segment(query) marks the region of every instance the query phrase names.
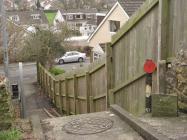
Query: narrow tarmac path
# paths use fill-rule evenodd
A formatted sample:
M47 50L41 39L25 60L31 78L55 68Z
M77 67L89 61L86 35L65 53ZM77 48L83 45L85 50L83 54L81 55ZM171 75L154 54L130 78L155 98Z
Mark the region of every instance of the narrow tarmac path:
M48 118L50 118L49 117L44 110L44 108L49 109L53 107L48 98L43 94L42 93L40 88L37 82L37 75L36 64L24 67L23 68L23 75L24 79L23 79L24 97L25 101L24 102L24 114L25 118L29 118L34 115L38 115L41 120Z
M49 117L43 109L46 108L46 109L51 108L53 107L48 98L41 94L40 89L40 88L37 83L37 76L36 63L32 63L34 62L30 63L23 63L23 86L24 92L23 90L24 104L24 108L23 106L24 114L25 118L29 118L33 115L39 115L39 116L41 120L44 119L49 118ZM9 67L9 74L10 84L18 84L19 82L19 67L18 63L14 63L16 64L10 64ZM4 74L4 72L3 65L0 65L0 74Z

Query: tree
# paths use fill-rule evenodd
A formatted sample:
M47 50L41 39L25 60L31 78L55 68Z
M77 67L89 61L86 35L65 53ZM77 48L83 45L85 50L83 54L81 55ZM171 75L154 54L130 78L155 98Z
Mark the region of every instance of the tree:
M8 21L7 24L8 40L8 46L9 60L10 62L14 62L18 60L19 59L18 55L21 49L21 45L23 41L23 36L25 32L20 26L16 25L10 21ZM3 60L3 51L2 42L1 33L0 35L0 64L4 62L2 62ZM0 27L1 29L1 25L0 23Z
M41 7L40 1L38 0L36 2L36 7L38 11Z
M64 48L65 44L64 40L69 36L69 30L66 25L61 25L61 30L57 30L59 31L55 33L49 30L45 30L40 28L36 28L36 33L28 35L25 41L22 53L23 59L39 61L42 65L49 69L52 68L54 61L55 58L64 53Z
M15 23L9 22L8 21L7 28L9 36L8 39L8 46L9 58L10 62L14 62L18 61L19 57L19 53L21 52L21 45L24 39L23 37L25 33L24 29L23 28L19 26L14 24Z

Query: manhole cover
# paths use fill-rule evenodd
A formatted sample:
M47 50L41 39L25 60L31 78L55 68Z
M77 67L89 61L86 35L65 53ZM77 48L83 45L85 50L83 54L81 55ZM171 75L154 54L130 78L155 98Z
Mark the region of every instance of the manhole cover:
M63 126L63 130L64 130L68 133L83 135L93 134L102 132L107 130L111 128L113 124L113 121L109 119L105 118L97 117L89 117L85 118L82 118L76 119L68 123Z

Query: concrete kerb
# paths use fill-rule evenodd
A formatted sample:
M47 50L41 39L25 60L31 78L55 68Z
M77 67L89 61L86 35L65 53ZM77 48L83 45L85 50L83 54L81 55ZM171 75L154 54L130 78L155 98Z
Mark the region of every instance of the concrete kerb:
M38 140L45 140L42 128L39 116L37 115L33 115L31 116L31 120L33 131L34 137Z
M170 139L164 135L160 133L159 133L154 129L150 126L138 120L132 115L130 114L119 106L117 105L111 105L110 108L110 110L120 117L123 120L128 124L144 138L147 140L172 140Z

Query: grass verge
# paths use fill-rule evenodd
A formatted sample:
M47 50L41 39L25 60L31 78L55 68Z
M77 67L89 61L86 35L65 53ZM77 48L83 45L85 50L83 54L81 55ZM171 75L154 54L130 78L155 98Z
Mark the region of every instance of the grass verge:
M0 140L20 140L21 138L21 132L17 131L19 130L13 129L12 130L2 131L0 133Z

